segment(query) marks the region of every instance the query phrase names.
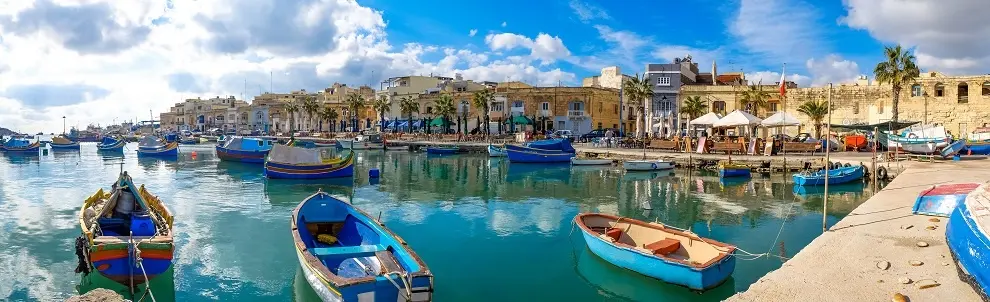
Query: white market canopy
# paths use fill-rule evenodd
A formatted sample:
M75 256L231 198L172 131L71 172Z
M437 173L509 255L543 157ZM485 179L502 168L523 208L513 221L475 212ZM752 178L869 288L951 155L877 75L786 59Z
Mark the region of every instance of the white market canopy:
M729 127L748 126L759 125L762 121L761 119L741 110L735 110L724 117L715 122L712 126L717 128L722 127Z
M783 111L780 111L776 113L765 119L760 124L765 127L776 127L793 126L797 126L801 124L799 120L793 116Z
M716 113L712 112L708 113L691 121L690 120L689 125L696 126L707 126L712 125L719 121L722 117Z

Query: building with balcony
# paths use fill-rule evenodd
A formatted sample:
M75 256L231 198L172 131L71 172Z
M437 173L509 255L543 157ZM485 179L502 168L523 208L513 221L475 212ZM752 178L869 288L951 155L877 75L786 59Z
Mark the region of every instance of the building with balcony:
M237 129L239 124L237 121L241 108L248 108L249 104L242 100L238 100L233 96L222 97L218 96L208 99L197 98L195 99L187 99L183 102L174 104L168 111L160 114L160 118L162 122L161 128L165 131L190 130L204 131L211 128L231 129L232 130ZM235 114L234 119L229 119L228 109Z

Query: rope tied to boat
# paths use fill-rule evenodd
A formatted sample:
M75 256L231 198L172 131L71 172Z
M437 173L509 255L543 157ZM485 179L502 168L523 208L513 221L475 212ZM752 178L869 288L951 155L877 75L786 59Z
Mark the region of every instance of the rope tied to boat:
M131 243L133 245L135 262L138 267L141 271L144 278L145 291L141 298L137 301L143 301L146 294L151 297L152 302L156 302L154 295L150 286L150 280L143 265L143 260L140 255L141 255L141 250L137 247L143 240L135 244L132 240Z

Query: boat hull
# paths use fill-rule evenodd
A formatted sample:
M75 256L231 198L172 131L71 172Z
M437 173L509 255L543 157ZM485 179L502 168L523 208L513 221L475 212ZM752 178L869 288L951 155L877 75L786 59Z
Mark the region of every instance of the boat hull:
M174 142L159 148L139 148L137 151L137 155L140 157L158 157L169 158L178 156L178 144Z
M623 168L627 171L656 171L673 169L675 165L671 162L659 161L627 161L623 163Z
M170 265L167 270L153 277L149 275L149 280L146 287L144 283L136 286L133 296L129 287L106 276L98 272L94 271L82 275L80 283L76 287L78 294L84 294L90 291L101 288L113 291L125 298L130 300L135 301L146 295L145 292L148 287L157 301L175 301L174 266Z
M8 146L3 148L4 152L16 154L37 154L40 150L40 143L37 142L24 147L10 147Z
M912 212L916 214L949 217L958 205L964 201L967 195L980 185L973 183L965 183L963 184L951 184L935 186L920 193L913 207Z
M946 226L946 242L951 254L956 262L960 277L969 284L984 297L988 297L988 288L990 288L990 264L985 255L990 255L990 238L984 230L987 228L985 220L978 217L986 215L986 206L974 200L976 196L985 194L986 184L968 196L964 202L954 209Z
M74 142L70 144L59 144L49 143L49 146L54 150L78 150L80 149L80 145L78 142Z
M943 158L948 158L953 156L957 154L965 147L966 141L964 140L958 140L943 148L940 153Z
M990 154L990 141L969 141L966 146L962 152L967 154L986 155Z
M429 147L425 150L429 154L446 155L455 154L461 150L458 148Z
M227 161L251 163L263 163L270 150L262 151L250 151L227 149L220 146L215 146L216 152L219 159L223 161Z
M505 145L506 156L510 162L525 163L568 163L576 154L572 152L568 152L552 150L548 150L510 145Z
M106 145L101 144L97 145L97 150L103 152L123 152L124 147L127 143L123 141L118 141L116 144Z
M352 154L344 163L311 165L297 165L282 163L278 163L269 161L265 162L265 174L268 178L281 179L319 179L330 178L353 177L354 163L354 159Z
M719 170L719 178L738 177L751 177L751 170L747 168L724 168Z
M609 165L613 164L613 160L609 159L587 159L571 158L571 164L577 166L583 166L604 165Z
M504 148L500 148L495 146L489 145L488 148L488 152L490 157L505 157L508 155L507 154Z
M350 140L338 140L337 143L342 149L367 150L371 150L384 149L384 143L364 142L357 142Z
M828 184L832 185L852 182L862 179L865 173L865 167L861 166L853 166L830 170L829 173ZM796 185L805 186L812 186L825 185L825 181L824 174L818 173L807 175L797 174L793 175L793 179Z

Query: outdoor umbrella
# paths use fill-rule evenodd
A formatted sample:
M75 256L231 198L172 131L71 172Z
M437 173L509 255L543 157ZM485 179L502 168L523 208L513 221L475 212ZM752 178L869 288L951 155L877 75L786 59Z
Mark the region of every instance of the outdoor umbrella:
M728 127L739 127L744 126L746 127L758 125L762 122L762 120L746 112L739 110L735 110L724 117L715 122L712 126L717 128Z
M761 125L765 127L774 127L797 126L801 124L801 123L798 119L787 113L783 111L780 111L761 121Z

